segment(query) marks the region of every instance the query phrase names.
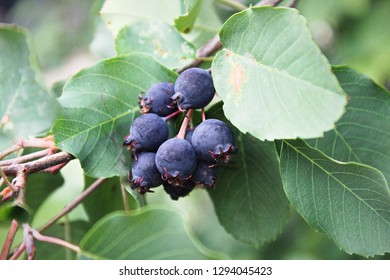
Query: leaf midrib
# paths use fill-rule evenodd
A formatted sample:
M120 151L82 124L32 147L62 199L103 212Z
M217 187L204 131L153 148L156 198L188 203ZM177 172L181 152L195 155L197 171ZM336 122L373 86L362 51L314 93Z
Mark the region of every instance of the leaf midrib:
M356 198L370 209L387 224L390 226L390 222L388 221L374 209L368 204L366 202L364 199L362 199L349 188L343 183L338 179L335 177L320 165L310 158L304 153L297 148L290 144L288 141L284 140L283 142L285 143L299 154L300 154L304 157L310 162L314 165L318 167L320 169L326 174L340 184L344 189L348 191L356 197Z
M137 109L139 108L135 107L130 111L127 111L114 117L90 127L89 128L71 136L63 140L58 142L58 144L63 143L78 136L97 128L104 125L108 124L126 116L132 114L134 114ZM111 132L112 134L112 131Z

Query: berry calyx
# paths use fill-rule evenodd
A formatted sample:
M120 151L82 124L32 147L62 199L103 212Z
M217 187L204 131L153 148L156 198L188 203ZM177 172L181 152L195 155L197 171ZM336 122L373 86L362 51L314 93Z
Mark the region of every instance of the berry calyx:
M151 86L146 92L144 96L139 95L139 102L140 110L142 114L150 113L154 113L160 116L160 117L164 117L173 113L177 110L175 106L172 106L173 101L172 97L174 94L174 86L172 83L164 82L160 82Z
M187 182L192 175L196 168L197 163L196 154L191 144L185 140L180 138L171 138L162 144L157 151L156 156L156 165L161 174L162 179L169 184L176 186L184 186L185 182Z
M231 130L227 125L227 124L217 119L207 119L195 128L191 139L192 145L197 154L198 158L204 161L212 163L223 163L228 164L231 160L231 155L237 152L238 149L234 146L234 136Z
M208 189L215 188L215 184L217 176L217 167L214 165L210 165L210 163L202 161L198 161L197 167L193 174L192 178L191 176L191 181L195 183L197 185L202 185L206 188Z
M163 182L161 175L156 166L155 162L155 158L156 154L152 152L143 152L138 155L138 159L133 161L131 172L129 172L129 180L131 184L131 189L137 189L141 194L145 194L146 192L150 192L150 188L156 187L162 184Z

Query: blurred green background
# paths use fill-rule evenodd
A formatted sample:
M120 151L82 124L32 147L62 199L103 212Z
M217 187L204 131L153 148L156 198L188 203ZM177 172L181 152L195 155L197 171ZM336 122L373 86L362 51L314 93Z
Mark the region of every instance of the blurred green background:
M1 0L0 21L24 26L30 31L32 45L36 53L48 87L60 91L62 83L79 70L90 65L101 59L115 55L113 38L98 15L103 0L18 0L13 6L10 0ZM390 0L299 0L297 8L307 19L314 38L331 63L348 65L373 78L377 83L390 88ZM276 241L257 249L238 242L225 232L219 224L207 192L196 190L188 197L177 202L169 200L161 189L146 197L150 204L168 204L183 209L189 214L191 226L201 241L209 248L226 253L235 259L360 259L360 256L349 255L340 250L327 236L311 229L292 208L290 219L283 232ZM65 181L62 186L49 195L34 217L33 226L39 227L84 189L84 178L78 162L71 162L62 172ZM87 216L82 207L79 207L66 218L70 221L76 221L86 227ZM8 224L0 222L0 243L1 245L8 229ZM376 259L389 259L389 255L376 257ZM64 256L54 254L52 258L60 258ZM258 1L243 1L247 3Z

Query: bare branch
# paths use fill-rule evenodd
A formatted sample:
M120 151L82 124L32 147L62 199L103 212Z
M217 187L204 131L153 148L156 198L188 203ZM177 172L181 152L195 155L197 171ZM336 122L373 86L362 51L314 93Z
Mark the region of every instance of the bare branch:
M95 190L102 185L106 178L101 178L99 179L98 179L92 184L82 193L78 196L71 202L59 213L49 221L49 222L39 229L39 231L42 231L46 229L72 210L78 205L86 198Z
M19 225L18 226L18 222L16 220L12 220L10 227L1 252L0 256L0 260L6 260L8 253L13 241L15 235Z
M20 171L28 175L37 172L42 171L48 168L59 164L68 162L75 158L67 152L60 152L55 154L43 157L37 160L26 163L19 164L15 164L3 167L4 173L8 176L17 176Z

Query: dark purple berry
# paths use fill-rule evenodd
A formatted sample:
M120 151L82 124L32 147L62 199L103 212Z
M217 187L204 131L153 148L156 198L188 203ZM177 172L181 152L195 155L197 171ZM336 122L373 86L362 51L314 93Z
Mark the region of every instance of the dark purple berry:
M175 94L171 97L177 105L180 110L183 111L187 109L199 109L204 107L210 103L213 98L215 94L215 87L214 89L212 78L209 72L200 68L189 68L181 73L177 79L175 83Z
M131 189L137 189L142 194L149 192L150 188L156 187L162 184L163 182L161 175L157 168L155 164L155 153L151 152L143 152L138 155L137 160L134 160L132 166L131 173L129 173L129 180L131 184Z
M223 122L219 120L215 119L207 119L197 126L192 136L192 145L197 154L198 158L205 161L212 163L229 163L231 159L231 155L237 152L237 149L234 145L234 136L230 128Z
M184 139L190 143L192 143L191 140L192 142L191 138L192 140L192 136L194 129L192 128L190 128L186 130L186 133Z
M177 186L169 184L166 182L163 183L163 185L165 192L169 194L172 200L177 200L181 197L185 197L186 196L194 189L195 183L194 183L191 181L187 181L181 186Z
M217 167L214 165L204 161L199 161L197 165L197 167L191 178L191 181L198 185L198 184L202 185L206 188L210 189L215 187L215 184L217 172Z
M146 151L155 152L159 147L162 143L168 139L168 129L167 125L163 119L157 115L151 113L149 114L145 114L138 117L134 120L130 128L130 134L124 138L124 142L123 145L125 145L135 153L139 151Z
M156 164L157 168L160 172L163 180L174 186L183 186L186 181L190 178L195 170L197 163L196 154L191 144L187 141L183 139L177 138L171 138L162 144L159 148L156 154Z
M172 107L172 103L173 101L172 97L174 94L174 86L172 83L164 82L160 82L153 85L148 89L143 97L139 95L139 105L141 109L141 113L145 114L146 113L154 113L162 117L169 115L177 110L176 106Z

